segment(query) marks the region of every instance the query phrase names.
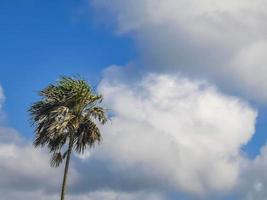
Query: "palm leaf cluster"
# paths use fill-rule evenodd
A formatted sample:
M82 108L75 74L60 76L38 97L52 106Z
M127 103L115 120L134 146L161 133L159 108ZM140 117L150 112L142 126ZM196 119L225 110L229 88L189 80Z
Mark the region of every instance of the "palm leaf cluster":
M32 105L29 110L35 130L35 137L34 144L36 147L41 146L47 146L51 153L53 154L51 160L51 165L55 167L59 166L63 159L65 159L67 152L70 148L74 150L78 153L83 153L87 147L92 147L97 142L101 141L101 135L96 123L98 121L103 124L108 120L105 114L105 110L99 106L102 100L102 96L95 93L85 80L68 77L62 77L58 82L50 85L41 91L40 92L41 100ZM64 147L67 145L68 143L68 147Z

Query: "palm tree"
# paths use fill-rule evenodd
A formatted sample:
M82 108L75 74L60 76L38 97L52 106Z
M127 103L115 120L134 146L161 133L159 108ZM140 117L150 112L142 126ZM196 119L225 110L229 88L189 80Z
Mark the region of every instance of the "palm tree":
M54 84L51 84L40 92L41 100L36 102L30 107L29 111L35 131L35 139L33 143L35 147L42 147L47 146L52 155L50 163L52 167L57 167L66 159L61 194L61 200L64 200L69 165L71 154L74 150L78 153L83 153L87 147L92 147L97 142L101 142L101 134L96 122L103 124L107 121L106 112L100 105L102 100L102 96L95 93L85 80L69 77L61 77L61 79Z

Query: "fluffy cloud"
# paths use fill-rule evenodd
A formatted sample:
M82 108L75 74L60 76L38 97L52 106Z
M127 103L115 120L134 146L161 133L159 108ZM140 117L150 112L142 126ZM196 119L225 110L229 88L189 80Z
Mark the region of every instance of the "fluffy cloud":
M8 196L18 194L29 194L35 191L40 191L48 193L52 193L59 190L60 183L61 179L61 169L56 170L50 168L49 163L49 157L47 153L43 151L35 150L29 142L24 140L14 129L10 128L0 127L0 177L1 175L0 184L0 194L2 199L9 199ZM24 196L19 197L14 199L26 199L26 197Z
M9 128L0 122L0 193L1 199L5 200L7 199L24 200L36 194L41 193L51 194L59 190L60 186L62 169L60 168L56 170L50 168L49 163L49 156L47 152L34 149L31 143L23 138L17 131L12 128ZM1 105L4 101L4 96L3 91L0 87L0 120L3 114L1 112ZM75 175L73 179L75 182Z
M210 193L230 191L236 185L240 169L240 162L243 158L240 154L240 147L248 142L253 135L256 115L256 111L240 99L222 94L215 88L206 83L182 78L176 78L172 76L151 74L145 76L136 84L130 84L123 82L111 80L107 77L113 77L112 72L117 70L116 67L108 70L108 74L101 83L99 89L104 95L106 104L113 113L111 124L103 127L104 139L102 145L91 152L86 167L90 172L88 177L81 173L88 187L103 188L114 190L120 190L132 192L145 190L182 192L204 195ZM83 171L82 167L77 171Z
M254 161L245 160L240 150L241 146L247 143L253 135L257 112L241 99L223 94L214 87L207 83L169 75L148 74L130 83L121 69L114 66L107 70L99 87L99 91L104 94L105 100L104 104L111 110L111 122L102 127L104 138L103 143L96 148L89 150L84 157L73 157L69 182L68 198L72 200L95 200L99 199L116 200L161 200L181 198L181 195L185 194L195 200L207 195L215 195L230 192L237 187L249 191L249 195L259 195L251 192L250 177L254 178L253 187L260 191L264 186L264 177L259 176L259 168L264 170L264 157L262 156ZM50 169L49 164L49 156L46 152L34 149L29 142L23 139L14 129L0 126L0 194L2 199L13 199L17 200L34 199L58 199L61 182L62 169ZM241 186L239 175L247 174Z
M163 196L158 194L140 193L123 193L108 191L100 191L98 192L94 192L82 194L74 195L68 195L67 198L71 200L97 200L101 199L110 200L163 200L167 200ZM34 191L18 191L12 190L12 192L5 192L1 193L1 198L5 200L9 199L20 200L34 199L47 200L56 200L60 199L58 194L53 194L45 192L38 190Z
M49 168L49 154L45 151L38 149L34 149L30 141L28 141L22 137L22 135L12 128L9 128L0 123L0 193L1 199L6 200L10 199L19 200L33 199L48 200L55 200L59 199L59 194L63 172L62 168L56 169ZM88 171L87 166L87 160L79 160L87 156L78 159L74 157L71 164L70 175L68 182L68 186L69 190L68 194L68 198L72 200L96 200L100 199L113 200L165 200L164 196L160 194L140 191L136 192L117 192L110 190L104 190L104 188L89 188L90 185L78 185L77 182L78 175L75 169L81 169L79 178L81 183L85 179L80 178L85 175L87 178L91 178L91 172L87 177ZM2 105L4 102L4 94L2 89L0 86L0 112ZM97 177L101 175L101 171L98 171ZM94 166L92 170L93 171L97 169ZM1 117L4 113L0 113ZM94 160L93 162L96 167Z
M4 98L3 90L0 84L0 110L2 107L1 103L2 104L4 100Z
M266 1L262 0L235 0L237 1L203 0L199 1L193 0L131 0L127 1L119 0L96 0L91 4L102 13L108 13L108 21L112 24L116 24L117 30L120 34L130 34L135 40L138 48L143 58L144 64L153 68L173 70L174 69L189 75L208 78L229 89L234 85L236 90L240 90L251 97L263 100L267 100L267 87L265 83L267 71L266 65L267 61L264 53L267 47L267 42L266 38L267 30L266 26L267 16L265 11L267 7Z
M49 168L49 154L45 151L38 149L34 149L30 142L23 138L22 135L12 128L5 127L0 121L0 193L1 199L6 200L10 199L17 200L35 199L44 200L55 200L59 199L59 194L63 172L62 168L56 169ZM72 200L96 200L100 199L113 200L164 200L163 196L159 194L154 194L147 192L134 192L130 193L126 192L116 192L109 190L105 191L101 187L98 192L94 187L93 192L89 185L75 187L78 175L75 168L80 169L83 165L88 166L84 161L81 162L73 157L73 161L78 164L73 166L74 162L71 163L70 176L68 183L69 191L68 198ZM5 114L1 111L2 105L4 102L4 94L2 89L0 86L0 118ZM79 180L83 181L82 176L83 175L88 173L88 169L84 168L80 173ZM83 188L82 192L78 187ZM101 174L99 170L97 176Z
M257 156L255 160L251 161L247 160L245 162L242 166L242 171L239 182L239 189L238 194L239 192L240 199L249 200L255 200L253 199L261 200L265 200L267 195L267 177L266 173L267 165L267 146L265 145L261 150L261 154Z
M97 200L101 199L110 200L141 200L139 199L146 200L165 200L165 199L162 195L156 194L145 193L141 192L131 193L122 193L106 191L102 191L100 192L93 192L86 195L79 195L73 198L73 200L77 199L78 200Z
M4 117L4 115L2 111L2 105L5 99L5 98L2 87L1 86L0 84L0 123L3 121Z

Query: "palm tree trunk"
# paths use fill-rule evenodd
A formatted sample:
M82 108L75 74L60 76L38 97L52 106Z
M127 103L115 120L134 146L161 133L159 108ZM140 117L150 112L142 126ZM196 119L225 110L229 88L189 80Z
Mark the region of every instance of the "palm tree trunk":
M71 137L70 139L69 145L68 149L66 161L65 166L63 180L61 191L61 200L64 200L64 198L66 190L66 186L68 173L70 158L72 150L72 146L73 142Z

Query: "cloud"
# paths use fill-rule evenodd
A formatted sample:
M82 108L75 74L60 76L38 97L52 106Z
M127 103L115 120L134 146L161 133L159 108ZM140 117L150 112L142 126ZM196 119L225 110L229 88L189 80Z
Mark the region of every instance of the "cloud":
M1 107L0 106L0 110L2 107L1 103L2 104L5 98L2 87L1 86L0 84L0 105Z
M54 169L49 166L49 162L50 156L47 151L39 149L34 149L30 141L24 139L22 135L12 128L7 127L0 123L0 193L1 199L6 200L10 199L19 200L33 199L48 200L54 200L58 199L60 190L63 171L62 168ZM88 169L82 165L88 166L87 159L86 161L87 156L79 157L76 154L72 159L68 183L68 198L72 200L96 200L100 199L113 200L166 200L161 194L140 191L136 192L118 192L110 190L106 190L102 187L97 189L95 188L91 189L88 184L80 188L74 186L76 185L81 186L75 182L79 179L83 181L81 177L85 175L88 179ZM4 102L4 93L0 86L0 107ZM81 168L84 169L77 174L76 170ZM96 176L100 176L101 172L99 170ZM96 162L92 164L96 167ZM5 113L1 113L0 116L4 114Z
M256 199L258 200L262 200L266 199L267 192L267 178L266 174L267 164L267 145L263 146L265 147L262 147L260 155L259 154L254 161L248 160L247 159L243 165L243 167L239 182L239 188L238 192L240 197L240 199L248 200L252 200Z
M203 0L199 1L193 0L131 0L127 1L119 0L95 0L92 4L96 10L100 12L102 17L105 12L107 16L106 21L111 24L115 24L116 30L119 34L129 35L133 38L140 53L143 65L147 66L152 70L161 70L168 71L177 70L185 74L196 77L207 78L214 81L222 87L233 90L246 94L250 98L255 98L259 100L267 100L267 87L264 83L266 79L267 69L266 65L267 61L264 53L267 47L266 35L267 31L266 25L267 15L265 11L267 7L266 1L262 0L235 0L237 1Z
M74 195L68 195L67 198L71 200L97 200L101 199L110 200L162 200L166 200L166 198L161 195L156 194L140 193L123 193L108 191L101 191L97 192L94 192L82 194ZM42 191L37 190L35 191L22 191L24 192L18 191L14 191L5 193L1 193L1 198L5 200L7 199L22 200L32 199L49 200L55 200L59 199L59 195L46 193Z
M100 146L90 152L90 156L83 165L76 166L80 174L80 184L76 185L76 191L83 192L89 188L93 190L103 189L124 192L154 191L163 192L187 193L201 196L223 192L229 192L237 185L242 157L240 148L249 141L254 132L255 120L257 112L246 103L238 98L225 95L209 84L199 81L195 81L180 77L175 77L170 75L148 74L132 84L114 79L114 74L118 69L114 66L104 78L100 85L99 90L104 96L104 103L113 113L111 123L103 127L104 141Z
M44 193L48 195L59 191L60 187L61 181L62 168L56 169L50 168L49 163L49 156L47 152L43 150L38 149L34 149L30 141L28 141L19 133L14 129L6 126L0 122L0 193L1 199L5 200L7 199L22 200L29 199L27 198L33 196L36 194ZM4 96L3 91L0 87L0 119L4 113L1 110L1 106L4 102ZM75 172L71 169L71 175L70 186L75 180Z
M39 190L49 192L53 192L58 189L61 178L60 174L61 170L51 169L49 165L49 156L46 152L34 149L30 143L22 138L14 129L10 128L0 127L0 174L1 178L0 183L0 194L7 193L9 190L12 194L15 191L19 193L27 192L35 190Z
M140 192L134 193L122 193L106 191L101 191L103 192L95 192L89 193L91 194L77 196L72 199L83 200L96 200L100 199L111 200L141 200L139 199L146 200L165 200L165 199L162 195L156 194L144 193Z
M72 200L95 200L99 199L116 200L156 200L177 199L184 195L195 200L202 197L215 199L225 193L231 193L238 188L244 192L249 185L250 178L243 179L244 185L240 185L240 176L247 171L253 178L256 171L252 167L244 168L255 161L246 160L242 155L241 147L249 141L254 133L254 129L257 111L241 99L224 94L207 82L164 74L150 73L144 74L137 80L133 78L129 83L127 78L128 72L126 68L114 66L106 70L98 89L104 96L104 105L111 110L111 122L101 128L104 139L100 146L89 150L85 156L80 157L76 156L72 157L70 176L68 186L68 197ZM58 199L61 184L62 168L52 169L49 165L49 156L46 151L34 149L31 144L12 128L0 126L0 194L3 199L10 199L21 200L39 198L43 200L52 199ZM255 186L259 190L265 186L260 180Z
M56 169L49 167L49 154L44 151L34 149L31 144L21 138L21 137L15 130L8 128L0 128L0 174L1 178L0 183L0 193L1 199L6 200L10 199L19 200L35 199L46 200L55 200L59 199L62 176L63 172L62 168ZM89 188L90 185L85 185L81 186L83 180L80 176L79 178L76 170L82 167L83 163L73 157L68 182L68 189L67 195L70 200L97 200L101 199L112 200L165 200L164 197L159 194L151 194L148 192L134 192L130 193L126 192L118 192L111 190L105 190L102 188ZM91 178L91 172L88 176L88 169L84 168L79 172L81 176L86 176L87 178ZM101 171L98 171L97 177L101 175ZM76 185L84 190L80 191L81 189L76 187Z
M0 124L3 120L4 122L4 117L5 119L3 111L2 110L3 105L5 98L2 87L1 86L0 84Z

